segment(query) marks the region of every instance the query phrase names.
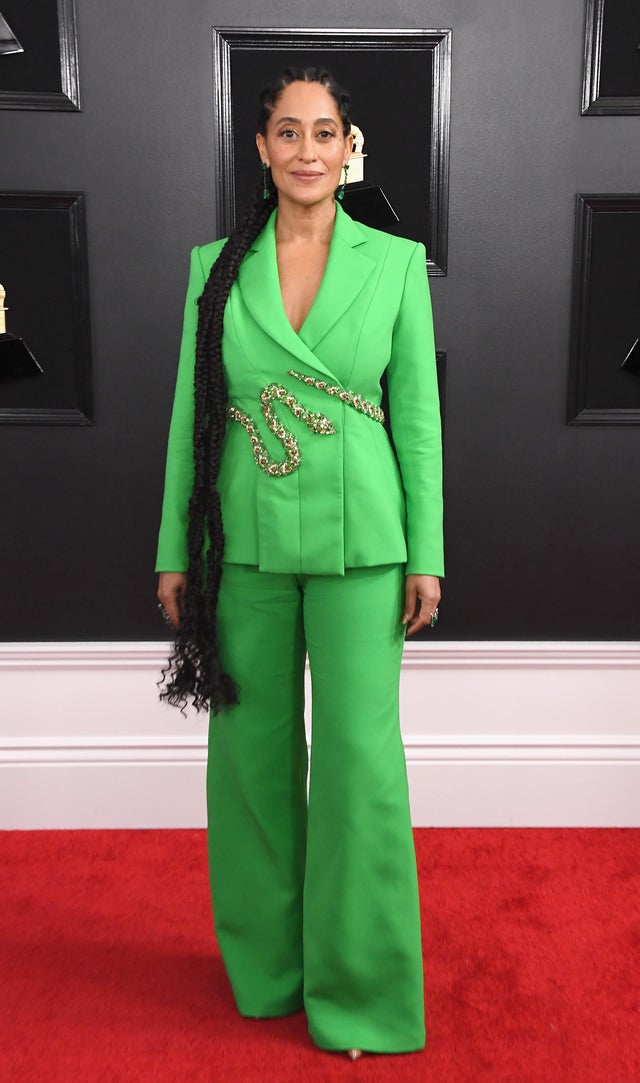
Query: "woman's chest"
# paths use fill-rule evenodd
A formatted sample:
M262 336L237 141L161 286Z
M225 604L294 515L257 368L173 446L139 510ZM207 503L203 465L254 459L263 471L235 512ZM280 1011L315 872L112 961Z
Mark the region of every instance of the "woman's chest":
M283 307L286 317L295 331L299 332L311 309L321 286L326 267L328 255L328 245L312 249L299 247L282 246L278 249L277 256L278 275Z

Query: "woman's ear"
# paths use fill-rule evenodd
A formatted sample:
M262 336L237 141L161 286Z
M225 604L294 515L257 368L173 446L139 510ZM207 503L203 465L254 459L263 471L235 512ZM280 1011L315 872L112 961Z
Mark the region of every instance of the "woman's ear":
M351 131L348 136L345 137L345 154L343 162L343 165L347 163L352 152L353 148L354 137Z
M256 133L256 143L261 160L265 164L269 166L268 158L266 148L266 142L264 136L260 133Z

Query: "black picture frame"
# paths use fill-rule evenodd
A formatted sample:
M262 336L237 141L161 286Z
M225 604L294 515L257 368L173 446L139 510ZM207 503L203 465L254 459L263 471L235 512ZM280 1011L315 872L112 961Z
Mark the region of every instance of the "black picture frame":
M630 194L578 194L576 198L576 215L568 408L568 423L573 425L596 424L640 424L640 373L634 370L629 354L636 355L635 343L640 336L640 260L640 193Z
M581 115L640 115L640 18L637 7L629 0L587 0L586 7L582 102Z
M0 233L2 240L0 255L0 279L7 292L7 332L23 340L45 375L15 381L0 380L0 424L91 425L92 418L91 342L85 197L83 192L48 192L0 191ZM2 347L0 335L0 365Z
M259 178L258 157L254 145L256 101L263 84L288 65L326 65L351 92L353 121L365 132L365 179L380 185L401 219L392 231L424 243L427 250L427 268L430 275L447 274L447 251L451 60L451 30L302 29L213 27L214 133L218 236L227 236L235 224L236 204L244 206ZM405 102L414 93L414 108L397 110L398 92L401 88Z
M13 0L0 0L0 11L23 48L24 52L2 56L0 66L0 109L81 111L75 5L75 0Z

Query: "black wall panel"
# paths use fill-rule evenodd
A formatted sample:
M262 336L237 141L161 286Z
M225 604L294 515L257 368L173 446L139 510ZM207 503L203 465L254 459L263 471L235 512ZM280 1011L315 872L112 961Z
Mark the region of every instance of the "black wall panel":
M445 0L392 3L327 0L320 16L325 26L453 28L449 275L432 281L438 347L447 353L446 433L447 571L437 637L445 639L640 639L640 427L566 425L575 193L640 190L640 117L580 117L584 1ZM82 112L0 111L0 189L84 191L87 211L95 424L91 427L0 426L0 553L3 571L0 637L6 640L134 640L166 637L155 608L154 559L166 440L190 247L214 238L215 167L212 143L211 25L317 26L319 8L307 0L270 0L263 5L197 0L188 3L77 0ZM409 95L398 85L387 90L399 116L412 109Z

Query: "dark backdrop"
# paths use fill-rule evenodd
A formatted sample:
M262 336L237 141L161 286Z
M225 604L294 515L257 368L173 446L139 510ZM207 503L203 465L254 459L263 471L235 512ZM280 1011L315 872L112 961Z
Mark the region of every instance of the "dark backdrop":
M628 0L606 0L602 28L603 55L600 74L600 95L637 95L640 82L640 55L637 47L640 42L640 9L637 4Z
M234 151L237 175L241 182L236 185L237 208L242 208L251 196L260 177L259 162L255 151L256 103L259 92L276 71L288 66L324 66L330 70L341 85L348 87L351 95L353 123L362 129L365 139L364 178L381 186L400 219L393 232L428 244L426 207L429 199L429 131L419 134L416 128L416 119L429 122L431 111L431 86L433 55L428 51L356 50L347 49L341 54L333 50L318 51L306 49L299 53L282 50L277 53L235 50L232 54L232 84L235 101ZM398 107L389 91L389 85L403 87L403 100L414 103L414 109ZM421 139L424 153L416 156L415 143ZM420 160L421 168L416 170L415 161ZM378 73L383 65L384 80ZM234 91L239 83L242 90Z
M61 89L60 67L56 60L56 52L58 48L58 24L55 0L37 3L38 15L37 28L33 18L34 0L27 4L22 0L2 0L0 11L23 49L23 53L3 55L2 60L2 90L21 91L35 87L41 91L55 92Z
M446 436L447 572L438 639L635 639L640 637L640 428L566 425L575 192L634 192L640 188L640 117L579 117L584 19L583 1L444 0L392 3L327 0L321 9L324 26L453 27L449 276L432 280L438 347L447 352ZM155 610L154 559L166 440L190 247L213 238L215 175L212 146L211 25L317 26L320 15L311 0L268 0L258 8L244 1L132 4L128 0L77 0L82 113L0 111L0 188L86 192L92 316L95 425L90 428L0 426L0 541L3 568L1 633L4 640L162 639L165 634ZM404 86L387 86L390 107L404 123L412 102Z

